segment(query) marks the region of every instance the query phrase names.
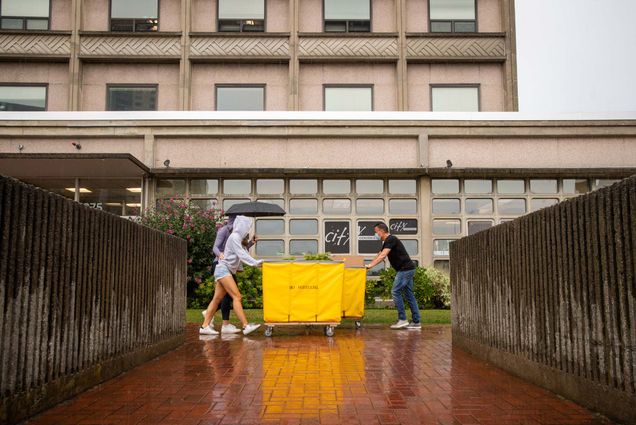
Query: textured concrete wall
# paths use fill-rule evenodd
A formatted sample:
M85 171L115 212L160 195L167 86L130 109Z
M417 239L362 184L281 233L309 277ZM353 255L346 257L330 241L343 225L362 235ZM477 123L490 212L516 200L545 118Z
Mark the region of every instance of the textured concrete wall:
M572 199L454 242L450 246L453 313L453 343L522 377L625 423L636 423L636 175L612 186Z
M90 208L10 178L0 177L0 423L13 423L61 401L180 344L183 338L185 313L186 242L107 213Z

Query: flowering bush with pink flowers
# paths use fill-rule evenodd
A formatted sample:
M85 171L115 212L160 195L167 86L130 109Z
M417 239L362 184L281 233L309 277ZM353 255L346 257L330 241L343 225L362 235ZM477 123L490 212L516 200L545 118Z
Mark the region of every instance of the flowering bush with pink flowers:
M189 304L195 288L211 276L211 266L213 258L212 249L216 235L217 229L223 225L223 211L215 208L205 210L189 204L187 201L179 199L160 200L155 208L147 209L140 222L152 228L171 234L186 240L188 244L187 270L188 274L188 292Z

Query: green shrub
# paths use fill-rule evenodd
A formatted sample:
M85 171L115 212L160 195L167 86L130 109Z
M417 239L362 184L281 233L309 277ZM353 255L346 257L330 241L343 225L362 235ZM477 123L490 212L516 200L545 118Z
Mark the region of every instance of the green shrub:
M417 267L414 276L414 294L420 308L450 308L450 280L448 276L441 272L433 268L428 268ZM392 268L388 268L380 271L380 277L376 283L367 282L367 302L376 297L380 297L388 299L392 298L391 291L395 277L396 271Z
M244 270L236 274L237 280L237 284L242 296L242 304L244 308L262 308L262 272L260 268L248 266L244 266ZM213 297L214 293L215 285L213 277L208 277L199 285L194 289L193 294L188 300L188 308L197 308L206 309Z
M190 205L184 200L172 199L159 201L157 208L147 209L141 219L141 224L181 238L187 241L188 256L187 261L187 268L188 306L199 307L192 299L196 291L205 292L207 288L199 288L211 275L211 266L213 259L212 249L218 228L222 225L222 211L217 209L206 210Z

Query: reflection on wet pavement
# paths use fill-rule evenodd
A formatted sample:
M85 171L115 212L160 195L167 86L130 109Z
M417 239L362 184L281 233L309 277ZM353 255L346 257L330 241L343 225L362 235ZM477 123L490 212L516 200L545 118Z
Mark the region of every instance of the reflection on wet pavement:
M359 424L590 424L609 422L573 403L510 375L457 349L452 349L449 326L426 327L421 331L392 331L385 328L338 329L334 338L326 338L320 330L277 329L274 337L229 335L199 337L194 325L188 328L188 341L179 349L134 369L43 414L30 422L37 424L124 424L149 423L177 424L326 423Z

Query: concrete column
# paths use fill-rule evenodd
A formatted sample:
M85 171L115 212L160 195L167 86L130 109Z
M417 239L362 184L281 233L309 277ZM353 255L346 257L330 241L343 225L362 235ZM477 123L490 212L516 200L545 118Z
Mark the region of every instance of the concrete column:
M505 42L506 46L506 61L504 65L504 83L505 111L519 111L518 99L517 68L516 41L516 35L515 12L514 0L502 0L501 4L502 20L502 24L506 34Z
M421 266L426 267L432 266L433 262L433 257L432 253L433 249L432 226L431 209L432 200L431 181L429 176L420 177L419 192L420 206L419 221L421 240L420 255L422 259L422 263Z
M300 70L298 55L298 42L299 20L299 0L289 0L290 33L289 44L290 57L289 62L289 85L288 108L291 111L295 111L299 110L299 74Z
M408 82L407 77L406 46L406 0L395 0L396 10L396 25L398 33L398 41L399 55L397 65L397 93L398 99L397 103L399 112L408 110Z
M154 134L150 131L144 135L144 151L143 162L147 167L151 168L155 168L154 159L155 161L154 154L154 147L155 143Z
M190 47L191 13L191 0L181 0L181 54L180 65L179 88L179 106L180 110L190 110L191 106L191 76Z
M71 48L69 60L69 83L68 110L72 111L76 111L80 110L81 90L81 62L79 58L80 50L80 39L79 32L81 28L82 16L82 0L72 0L71 7Z

